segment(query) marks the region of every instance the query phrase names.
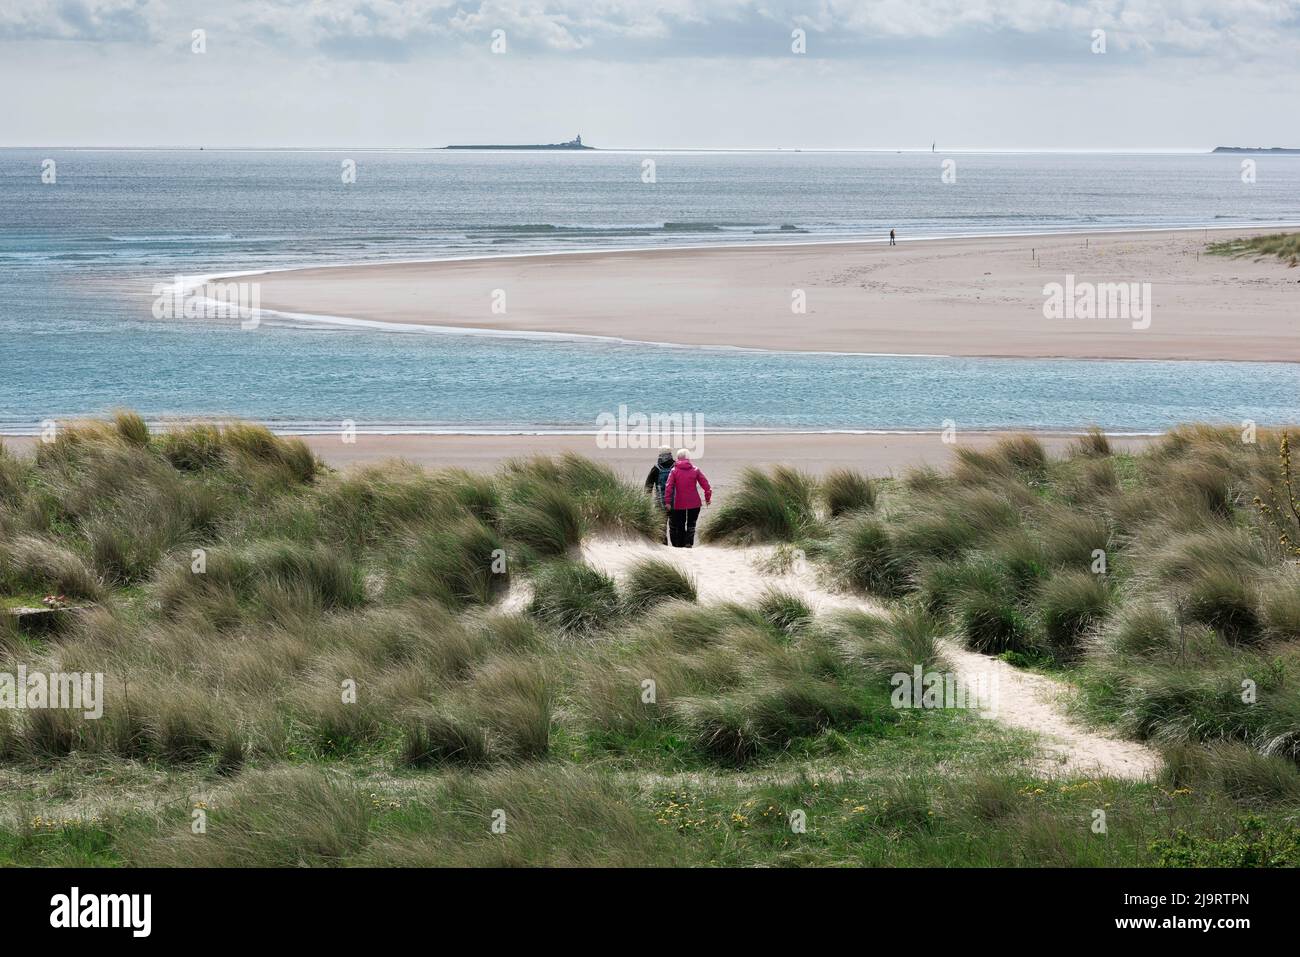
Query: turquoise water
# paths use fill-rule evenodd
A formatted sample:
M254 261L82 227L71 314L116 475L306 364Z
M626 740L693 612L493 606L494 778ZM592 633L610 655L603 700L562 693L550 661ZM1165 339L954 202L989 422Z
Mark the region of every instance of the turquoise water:
M1300 366L1284 363L1197 363L898 358L672 349L602 342L495 339L463 335L264 325L253 334L227 324L157 322L142 289L176 275L307 264L592 248L876 237L895 225L906 236L1300 221L1300 157L1261 157L1255 187L1240 184L1239 158L1218 156L958 156L959 186L943 186L929 154L701 154L658 156L658 184L640 184L640 154L360 154L355 185L339 183L340 153L88 152L0 150L0 432L32 432L41 421L130 406L153 418L175 415L237 415L288 428L332 428L349 419L361 429L593 429L598 415L626 405L634 411L695 413L712 429L939 429L948 418L963 428L1075 428L1091 422L1118 431L1153 431L1186 420L1283 422L1300 412ZM40 162L48 156L58 163L58 184L41 185Z

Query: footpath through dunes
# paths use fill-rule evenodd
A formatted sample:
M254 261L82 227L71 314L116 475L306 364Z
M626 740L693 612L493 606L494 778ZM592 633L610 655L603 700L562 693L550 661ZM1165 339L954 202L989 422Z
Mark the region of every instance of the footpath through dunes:
M1069 688L1050 678L1020 670L999 659L972 652L948 640L941 651L953 672L996 676L996 719L1009 726L1038 734L1043 751L1035 770L1046 775L1079 776L1097 775L1136 780L1151 776L1159 767L1159 755L1150 747L1083 726L1066 713L1063 702ZM775 550L774 546L735 547L697 544L693 549L667 548L640 539L597 537L583 542L582 559L621 582L634 562L647 558L667 560L694 577L701 603L732 601L748 603L775 589L796 595L818 614L848 607L882 614L888 610L879 603L826 589L811 566L797 562L781 573L764 570Z

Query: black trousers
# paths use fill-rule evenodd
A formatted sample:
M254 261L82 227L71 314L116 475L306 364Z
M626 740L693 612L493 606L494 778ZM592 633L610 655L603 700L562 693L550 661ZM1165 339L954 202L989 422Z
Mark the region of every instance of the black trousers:
M669 536L670 544L674 547L692 547L694 542L695 530L700 511L699 507L685 509L671 509L669 515Z

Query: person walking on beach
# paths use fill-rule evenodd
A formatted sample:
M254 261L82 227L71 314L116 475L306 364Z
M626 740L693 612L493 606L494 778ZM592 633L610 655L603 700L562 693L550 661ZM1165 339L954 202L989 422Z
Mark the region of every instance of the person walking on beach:
M659 451L657 461L651 468L645 481L645 491L654 495L654 500L657 507L662 512L666 512L664 497L665 487L668 477L674 466L674 457L672 449L668 446L662 446ZM660 520L665 522L661 527L661 532L666 528L666 515Z
M673 547L693 547L695 530L701 506L700 489L704 492L703 504L711 504L711 488L705 476L690 462L687 449L679 449L676 453L676 462L666 481L664 495L665 505L669 511L669 540Z
M889 245L892 246L896 245L896 238L895 229L891 228L889 236Z

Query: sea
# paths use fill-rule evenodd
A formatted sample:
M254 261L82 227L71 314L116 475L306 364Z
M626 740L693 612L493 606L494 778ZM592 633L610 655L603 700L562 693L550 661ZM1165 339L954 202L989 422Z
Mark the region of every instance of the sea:
M253 331L227 320L158 320L153 313L153 286L176 278L314 265L516 255L557 251L839 241L883 242L891 227L904 239L1179 227L1205 229L1300 225L1300 156L1205 154L605 151L582 152L306 151L4 149L0 151L0 433L35 434L46 422L132 408L151 421L200 417L252 419L286 432L329 432L346 422L362 433L584 432L621 407L644 413L689 413L710 430L890 432L1017 428L1147 433L1188 421L1282 423L1300 420L1300 365L1293 362L1080 361L871 356L671 347L594 340L514 337L332 325L307 318L263 322ZM1243 158L1255 161L1253 183L1243 176ZM942 182L945 159L957 178Z

